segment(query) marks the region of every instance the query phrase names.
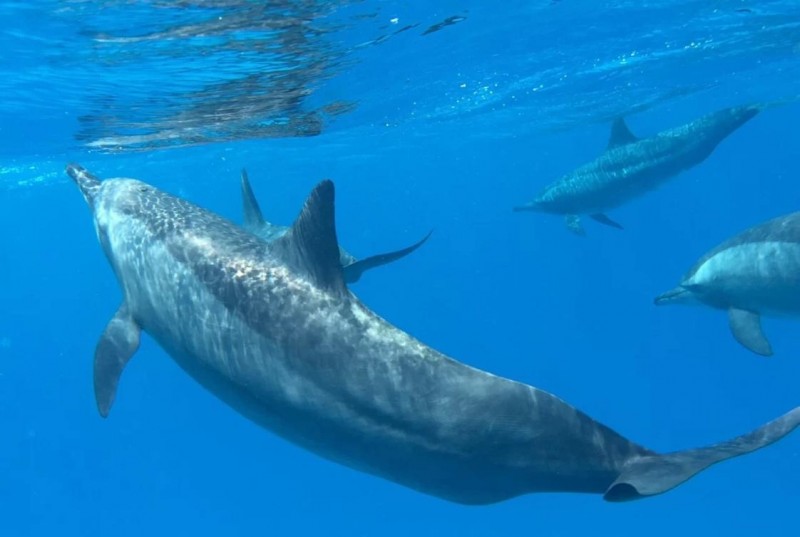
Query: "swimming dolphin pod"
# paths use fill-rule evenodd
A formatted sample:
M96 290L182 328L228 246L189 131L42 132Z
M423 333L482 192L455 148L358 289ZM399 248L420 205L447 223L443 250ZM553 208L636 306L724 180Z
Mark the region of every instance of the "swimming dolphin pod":
M290 228L285 226L275 225L264 218L251 186L247 172L243 169L241 175L241 188L243 204L244 228L254 233L267 241L271 241L282 237ZM430 231L427 235L417 242L403 249L378 254L359 260L345 250L340 247L340 261L343 268L343 272L346 283L356 283L366 271L396 261L406 256L414 251L427 241L433 231Z
M772 356L772 348L761 327L761 315L800 316L800 211L759 224L725 241L702 256L685 275L677 287L655 298L655 305L674 304L701 304L727 311L730 328L735 339L748 350L763 356Z
M682 172L704 161L713 151L719 143L769 105L748 105L725 109L702 117L687 124L661 132L651 137L640 139L632 133L622 118L614 120L606 151L593 161L580 167L549 185L530 203L515 207L513 211L532 211L563 215L568 229L579 235L586 235L579 216L587 214L600 223L620 229L621 225L607 216L606 212L650 191Z
M533 492L577 492L602 494L609 501L631 500L666 492L715 463L759 449L780 439L800 425L800 407L748 434L709 447L659 454L632 442L548 392L469 367L430 348L369 310L349 291L344 281L335 227L333 182L323 180L311 193L292 228L278 239L267 242L207 210L134 179L100 180L74 163L66 168L92 211L97 236L122 289L122 303L96 345L94 372L95 397L101 416L108 416L122 371L137 349L141 330L148 332L188 375L244 416L288 440L326 458L440 498L467 504L486 504Z

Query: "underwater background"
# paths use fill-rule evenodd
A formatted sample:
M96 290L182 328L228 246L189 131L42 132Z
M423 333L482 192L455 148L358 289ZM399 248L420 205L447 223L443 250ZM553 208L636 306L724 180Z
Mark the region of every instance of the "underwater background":
M97 339L122 298L117 283L96 239L86 204L62 170L74 160L101 177L136 177L241 223L238 175L245 166L267 219L291 224L311 188L324 177L336 182L338 240L357 257L407 245L434 230L429 242L407 258L366 274L352 289L373 311L427 344L465 363L551 392L634 441L661 452L707 445L748 431L800 404L800 326L796 320L768 318L763 322L776 354L769 359L750 354L731 338L724 313L704 308L655 308L652 298L673 286L701 254L749 226L800 209L800 103L800 2L785 1L458 1L416 2L78 1L0 2L0 410L0 536L322 535L797 535L800 481L800 437L795 435L756 453L716 466L667 494L633 503L611 504L592 494L532 494L482 508L451 504L320 459L249 422L199 387L147 336L122 377L114 409L107 420L97 416L92 387L92 357ZM511 211L547 184L604 151L612 119L623 115L634 134L647 136L728 106L781 100L728 137L705 162L613 213L624 231L588 223L586 238L569 234L560 217Z

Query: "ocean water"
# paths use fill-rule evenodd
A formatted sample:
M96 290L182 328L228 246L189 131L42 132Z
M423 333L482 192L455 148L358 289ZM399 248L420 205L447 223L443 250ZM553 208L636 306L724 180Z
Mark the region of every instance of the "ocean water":
M614 505L593 494L532 494L481 508L453 504L323 460L253 425L200 388L148 336L126 370L110 417L98 417L92 387L92 357L97 339L122 297L97 241L85 202L62 170L75 161L102 177L135 176L240 223L239 171L246 166L267 219L289 225L312 187L324 177L336 182L338 239L357 257L406 245L435 230L429 242L408 258L369 273L351 289L376 313L435 348L471 365L551 391L632 440L662 452L707 445L748 431L800 404L800 323L790 319L765 319L764 327L777 353L767 360L745 351L731 338L724 314L703 308L655 308L652 298L673 286L700 255L737 231L800 208L800 103L800 4L793 0L752 2L699 0L490 2L138 1L41 1L0 3L0 312L0 536L283 535L543 535L796 535L800 479L800 433L758 452L717 465L663 496ZM548 183L598 155L606 146L611 118L625 116L633 132L644 137L727 106L774 100L784 103L760 114L720 144L707 161L611 214L624 232L587 221L587 237L572 236L558 217L510 211Z

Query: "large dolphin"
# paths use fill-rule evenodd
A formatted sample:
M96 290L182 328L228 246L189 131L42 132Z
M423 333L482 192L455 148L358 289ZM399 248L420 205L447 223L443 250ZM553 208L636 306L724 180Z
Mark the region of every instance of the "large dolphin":
M551 491L597 493L612 501L630 500L666 492L716 462L754 451L779 439L800 425L800 407L750 433L714 446L660 455L630 441L547 392L464 365L421 343L366 308L348 289L343 279L335 227L333 182L323 181L313 190L289 233L269 243L212 213L134 179L100 180L75 164L67 167L92 211L96 233L122 289L122 303L99 340L95 352L94 381L96 400L101 416L108 416L122 371L138 348L141 330L147 331L190 376L241 414L286 439L328 459L438 497L466 504L489 504L527 493Z
M749 105L725 109L705 116L687 124L661 132L649 138L640 139L633 135L622 118L616 119L612 125L610 137L606 151L593 161L580 167L549 185L531 203L513 208L517 211L533 211L564 215L567 227L576 234L586 234L578 216L587 214L600 223L621 229L621 225L609 218L606 212L654 189L677 174L702 162L711 154L718 144L763 109L764 105Z
M752 352L766 356L772 355L772 348L761 328L761 315L800 316L800 211L752 227L722 243L701 257L685 275L678 286L654 299L657 305L677 303L702 304L727 311L731 330L736 340Z
M289 231L289 227L273 224L265 219L252 189L247 172L243 169L241 175L241 186L244 220L243 227L253 233L268 241L272 241L281 237ZM399 260L414 251L427 241L432 232L430 232L419 241L403 249L378 254L359 260L340 246L340 261L346 283L354 283L358 281L365 271Z

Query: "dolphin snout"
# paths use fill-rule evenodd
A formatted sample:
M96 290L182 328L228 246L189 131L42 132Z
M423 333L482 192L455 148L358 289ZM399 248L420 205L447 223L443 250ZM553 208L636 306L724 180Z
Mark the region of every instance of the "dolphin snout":
M541 203L537 200L533 201L522 205L512 207L514 212L533 211L541 211Z
M690 290L682 286L679 286L658 296L654 300L654 305L661 305L678 302L684 302L691 299L692 295Z
M73 179L81 191L81 192L88 205L93 208L94 204L94 200L100 188L101 182L98 178L79 165L71 163L67 165L66 170L67 174Z

